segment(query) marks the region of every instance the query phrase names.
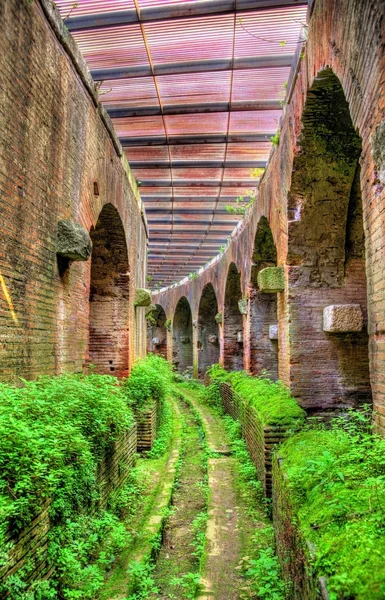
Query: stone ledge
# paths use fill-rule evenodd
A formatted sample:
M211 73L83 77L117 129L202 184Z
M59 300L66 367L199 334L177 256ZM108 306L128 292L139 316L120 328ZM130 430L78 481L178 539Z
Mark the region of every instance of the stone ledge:
M359 304L347 304L343 305L331 305L324 308L323 313L323 330L327 333L338 333L361 332L363 325L363 317L361 307Z
M137 288L135 292L134 306L137 307L149 307L151 304L151 292L148 290L144 288Z
M269 339L272 340L278 340L278 325L276 324L272 324L270 325L269 326Z
M79 224L70 220L62 220L58 222L57 239L57 244L56 251L58 255L72 261L85 261L89 259L92 249L92 244L91 239L87 231Z
M284 277L284 271L283 267L267 267L259 272L257 278L258 285L260 292L267 293L275 293L283 291L285 286Z

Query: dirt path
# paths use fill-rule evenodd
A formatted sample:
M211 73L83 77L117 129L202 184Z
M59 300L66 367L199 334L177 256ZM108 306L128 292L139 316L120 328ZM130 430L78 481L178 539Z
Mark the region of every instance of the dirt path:
M221 419L199 400L199 395L190 390L183 390L183 392L201 416L206 432L207 443L212 453L218 454L218 457L209 458L208 467L210 495L207 528L207 556L203 569L201 581L202 589L199 600L238 600L240 596L240 589L244 583L237 567L241 559L247 551L247 546L255 526L248 514L247 504L240 493L237 481L239 466L234 458L229 456L230 450L225 428Z
M163 542L158 556L153 574L154 585L158 588L158 594L150 596L151 599L179 599L191 597L199 579L199 558L193 553L199 554L196 533L200 530L204 538L206 523L207 491L207 461L203 431L189 406L181 401L179 405L184 421L184 439L176 488L173 493L172 500L171 512L163 532Z

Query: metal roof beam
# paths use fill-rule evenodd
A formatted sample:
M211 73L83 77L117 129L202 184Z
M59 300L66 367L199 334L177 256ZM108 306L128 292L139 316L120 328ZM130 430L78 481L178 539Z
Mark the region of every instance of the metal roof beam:
M122 118L144 116L156 116L162 114L168 115L211 113L229 112L230 108L229 102L218 102L216 103L186 104L176 105L163 105L163 113L159 106L152 106L117 108L107 108L110 117L115 119ZM267 101L245 102L234 102L231 104L231 112L240 112L249 111L247 112L274 110L281 110L282 106L280 101L276 100L265 100Z
M278 55L256 56L235 59L233 65L231 59L211 59L158 64L153 66L155 76L180 74L234 70L255 69L278 67L289 67L292 65L294 54L276 54ZM141 65L132 67L118 67L103 69L92 70L91 74L95 82L96 81L115 80L120 79L135 78L152 77L153 75L150 65Z
M228 214L228 210L227 212L226 209L213 210L215 209L198 209L178 208L174 208L173 214L212 214L215 212L216 215L221 214ZM156 208L146 208L146 214L162 214L165 212L164 209Z
M188 136L179 135L177 136L173 135L167 136L143 136L121 137L120 142L123 148L138 146L166 146L168 143L177 145L200 144L207 144L216 143L221 144L235 142L265 142L270 143L270 137L274 135L274 132L267 132L265 133L253 134L244 133L225 135L227 134L199 134Z
M195 188L204 187L240 187L255 186L257 180L250 179L244 180L227 180L223 181L217 180L197 180L193 179L173 180L174 181L168 180L155 179L149 180L141 180L141 187L172 187L176 188L181 187L191 187Z
M202 0L152 7L148 7L141 10L138 18L136 10L119 11L96 14L69 17L65 20L65 24L68 30L72 32L82 30L86 30L103 29L109 27L123 26L141 22L146 23L190 17L191 18L209 15L237 12L241 12L272 8L280 8L288 6L306 6L307 2L295 0Z
M181 161L176 160L171 162L161 162L153 161L149 158L148 162L142 161L129 160L130 167L133 169L166 169L171 168L175 169L186 168L203 168L207 169L212 168L212 169L225 168L248 168L252 169L257 168L265 168L267 164L267 161L250 160L234 161L215 161L205 160L196 161L192 160L188 161L183 160Z

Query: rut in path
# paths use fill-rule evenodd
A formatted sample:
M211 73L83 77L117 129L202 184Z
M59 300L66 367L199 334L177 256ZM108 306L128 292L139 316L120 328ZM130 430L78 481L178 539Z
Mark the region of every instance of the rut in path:
M253 543L252 538L256 531L266 526L266 519L263 507L255 507L249 493L240 482L241 463L232 453L231 443L227 435L224 420L202 400L201 392L191 390L182 384L176 393L187 401L179 404L185 419L183 460L177 489L173 496L173 510L167 521L163 537L163 541L153 574L158 593L151 596L151 600L183 600L196 597L200 600L242 600L253 597L239 567L242 558L248 554ZM203 529L207 541L202 564L198 564L194 546L194 520L205 512L207 507L207 527ZM199 581L198 597L193 594L194 584ZM200 422L203 426L206 444L202 441L202 430ZM208 476L208 497L207 492L206 469ZM252 503L253 511L249 511Z
M184 421L183 446L179 474L176 488L173 494L171 513L168 519L163 532L163 541L152 577L159 592L150 599L181 599L186 597L186 586L194 587L193 580L199 578L199 560L194 554L194 540L196 531L194 527L194 522L199 515L205 514L207 503L207 460L204 442L204 434L190 407L185 402L180 402L180 408ZM203 532L205 527L203 522Z
M238 568L241 558L245 555L256 525L248 514L248 506L241 494L237 482L239 467L238 461L230 455L230 450L225 428L221 418L213 414L211 410L199 400L199 396L191 391L183 391L193 405L200 413L206 433L206 440L211 453L218 456L209 458L208 465L210 496L207 527L207 556L203 569L201 581L202 590L199 596L199 600L238 600L240 596L240 589L245 585Z

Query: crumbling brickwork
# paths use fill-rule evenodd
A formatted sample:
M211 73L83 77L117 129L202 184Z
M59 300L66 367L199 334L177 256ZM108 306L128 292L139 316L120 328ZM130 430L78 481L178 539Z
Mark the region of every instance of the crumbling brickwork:
M81 370L89 354L89 308L91 273L91 259L63 264L56 258L56 243L58 222L64 219L79 223L87 232L96 227L104 206L111 206L119 217L126 247L128 269L115 274L124 284L125 290L122 294L128 306L123 310L126 323L117 327L125 332L119 342L123 355L119 365L115 364L115 373L125 373L134 357L135 330L143 330L143 343L138 352L145 353L145 325L144 314L134 323L134 311L131 301L136 286L144 287L146 256L146 226L141 214L141 204L133 179L105 113L98 104L92 81L69 35L58 22L47 20L47 2L19 0L8 0L0 4L0 213L0 374L2 378L25 377ZM102 370L110 372L117 360L116 356L106 359L114 361ZM96 362L95 347L90 348L90 360ZM111 286L121 285L111 280Z

